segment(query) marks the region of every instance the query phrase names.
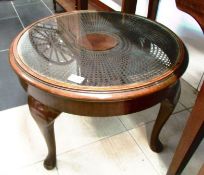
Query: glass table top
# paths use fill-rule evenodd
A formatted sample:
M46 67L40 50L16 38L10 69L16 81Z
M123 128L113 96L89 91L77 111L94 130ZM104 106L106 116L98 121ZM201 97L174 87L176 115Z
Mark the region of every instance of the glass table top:
M118 13L102 12L89 12L81 11L83 12L64 13L66 14L51 17L36 23L25 32L21 37L18 43L17 49L20 60L32 71L41 77L45 77L57 82L82 86L106 87L111 86L117 86L147 82L156 79L162 75L167 73L175 67L179 60L179 44L176 36L166 28L143 17Z

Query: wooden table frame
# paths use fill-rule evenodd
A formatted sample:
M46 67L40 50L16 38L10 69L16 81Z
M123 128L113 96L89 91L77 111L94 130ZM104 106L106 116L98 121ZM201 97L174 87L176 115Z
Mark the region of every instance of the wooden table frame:
M32 115L39 127L46 141L48 149L48 155L44 162L45 169L53 169L56 165L56 149L54 131L54 121L61 112L65 112L78 115L93 116L101 117L108 116L122 115L137 112L149 108L156 104L161 102L161 106L151 135L150 146L153 151L158 152L162 152L163 146L159 138L160 131L174 110L180 96L181 88L179 79L186 69L188 62L188 54L181 40L177 37L177 41L180 47L178 57L180 61L176 65L175 67L168 72L154 80L156 82L150 82L146 85L141 83L139 87L137 87L133 84L127 89L120 89L120 86L114 88L116 90L108 91L96 91L68 88L61 88L60 86L54 85L52 80L48 79L43 80L36 74L29 69L21 60L18 54L17 49L18 41L24 33L32 27L32 24L19 34L12 43L10 49L10 62L20 81L22 86L28 94L28 103L30 111ZM65 14L60 14L57 16L64 15Z

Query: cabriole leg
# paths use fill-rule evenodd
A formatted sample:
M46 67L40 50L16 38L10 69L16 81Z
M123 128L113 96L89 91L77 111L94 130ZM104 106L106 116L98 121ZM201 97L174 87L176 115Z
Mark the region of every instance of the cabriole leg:
M55 143L54 126L54 121L56 117L60 114L60 112L56 110L44 105L32 97L30 95L28 98L28 103L30 111L32 116L36 122L43 135L47 145L48 149L48 154L44 162L44 167L49 170L53 169L56 165L56 147Z
M167 121L174 110L176 106L180 96L181 89L180 85L180 81L178 80L172 87L169 91L168 95L167 95L166 99L165 99L161 102L161 106L156 120L154 125L151 137L150 144L151 149L155 152L160 152L163 150L163 146L160 140L159 139L159 135L161 130L166 122Z
M57 5L56 2L57 4L56 0L53 0L54 13L55 12L57 12Z

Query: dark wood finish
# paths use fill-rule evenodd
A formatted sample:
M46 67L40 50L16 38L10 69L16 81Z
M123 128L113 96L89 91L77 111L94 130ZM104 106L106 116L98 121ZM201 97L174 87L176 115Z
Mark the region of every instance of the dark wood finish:
M179 9L189 14L198 22L202 29L202 30L204 34L204 1L202 0L176 0L176 4Z
M198 95L195 105L188 120L182 136L171 163L169 169L167 173L167 175L179 175L185 167L192 155L195 151L202 140L204 136L204 89L204 85L203 83L201 90Z
M77 4L76 2L77 8L77 10L87 10L88 8L88 0L76 0Z
M154 126L151 141L151 147L154 151L158 152L162 150L162 145L158 138L161 130L167 119L168 119L176 104L180 93L180 86L178 80L185 70L188 62L188 56L182 42L177 37L180 48L179 62L173 69L156 79L152 79L149 83L138 83L125 86L109 87L109 89L93 89L88 87L85 89L77 89L77 87L65 84L53 84L53 80L46 78L40 81L38 75L33 72L21 62L19 62L20 59L17 50L18 41L24 33L32 27L32 24L21 32L12 43L10 50L10 62L14 70L18 76L22 85L29 95L28 102L31 113L42 132L47 143L49 154L44 164L47 169L52 169L56 163L56 156L54 134L53 126L55 118L62 112L66 112L79 115L92 116L111 116L127 114L143 110L148 108L162 101L162 103L158 118ZM57 16L64 15L65 14L60 14ZM170 74L172 76L166 76Z
M177 81L175 85L172 86L172 87L166 96L166 97L161 103L161 104L160 108L159 113L155 122L155 124L152 132L150 144L151 149L156 152L160 152L163 150L163 146L160 140L159 139L159 133L160 133L162 128L166 122L167 121L174 110L176 106L180 96L181 91L180 82L181 81Z
M53 0L53 5L55 13L57 11L56 0Z
M167 175L180 175L183 170L200 143L203 138L204 134L204 84L203 84L199 93L195 104L188 120L184 130L180 141L167 173ZM176 4L179 9L189 14L195 18L200 25L203 32L204 34L204 1L196 0L176 0ZM203 175L204 174L204 170L202 168L200 173Z
M84 36L79 38L77 41L78 44L84 48L89 49L87 50L97 51L101 51L110 50L110 49L115 47L118 43L117 39L114 37L106 34L98 33L91 33L93 34L88 34Z
M34 97L29 96L28 99L28 103L31 114L38 125L43 135L47 145L48 149L48 154L44 162L44 167L49 170L54 168L56 165L56 148L54 130L54 121L55 119L61 112L44 105L38 101L33 98Z
M69 0L55 0L54 6L55 8L54 7L55 12L57 12L56 9L56 3L60 5L65 11L69 12L77 9L77 1Z
M135 14L136 8L137 0L123 0L122 3L122 12L126 13Z
M149 0L149 2L148 13L147 18L154 20L156 19L157 11L158 10L159 0Z

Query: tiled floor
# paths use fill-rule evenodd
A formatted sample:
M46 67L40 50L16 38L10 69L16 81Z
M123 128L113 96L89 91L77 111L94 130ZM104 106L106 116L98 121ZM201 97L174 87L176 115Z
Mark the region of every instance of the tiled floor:
M56 121L55 126L58 164L56 170L48 171L43 168L43 160L47 153L46 146L37 126L30 115L26 102L26 95L20 86L17 78L9 66L8 55L8 51L10 43L15 36L26 26L39 19L52 14L52 0L16 0L13 2L0 2L0 99L0 136L1 140L0 149L0 175L68 175L93 175L97 174L126 175L140 174L149 175L165 175L167 169L187 118L196 98L195 90L189 84L182 80L182 94L174 113L162 131L161 138L165 146L164 152L158 154L154 153L149 149L148 142L153 124L159 109L159 104L147 110L138 113L122 116L107 118L99 118L81 117L63 113ZM188 175L196 175L201 165L204 161L204 143L202 143L186 168L183 174Z
M26 100L27 98L25 92L21 88L17 79L10 67L8 59L8 52L9 46L16 35L25 27L37 20L52 14L52 10L48 8L46 4L50 5L47 0L44 1L40 0L15 0L14 2L4 1L0 3L0 71L1 75L0 82L0 110L2 110L24 104L26 104ZM12 94L12 99L11 97Z
M46 171L43 167L43 160L47 153L46 146L37 126L29 113L28 106L26 105L21 106L5 110L0 112L0 136L1 140L0 153L0 165L1 163L0 173L9 175L16 174L42 175L54 174L63 175L70 174L74 175L111 174L116 175L121 174L128 175L132 175L136 173L146 175L165 175L167 169L175 149L189 113L186 107L180 103L175 112L165 126L161 134L161 139L165 146L163 152L159 154L153 152L149 149L148 143L152 127L158 110L158 105L152 108L142 112L118 117L102 118L96 118L77 116L64 113L59 116L56 121L55 126L57 149L57 155L58 163L57 168L51 171ZM204 143L201 144L183 173L185 175L196 175L197 172L204 160L203 154L204 148ZM150 118L147 117L151 114Z

